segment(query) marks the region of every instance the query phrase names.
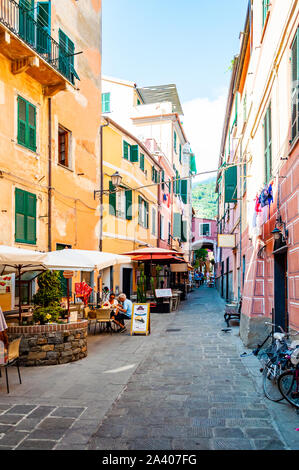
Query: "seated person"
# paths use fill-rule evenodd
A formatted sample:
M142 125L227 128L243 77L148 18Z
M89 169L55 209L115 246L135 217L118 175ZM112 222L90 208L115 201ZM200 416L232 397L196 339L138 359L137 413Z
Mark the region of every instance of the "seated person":
M123 303L121 304L123 305L118 305L115 315L113 316L114 322L120 326L120 330L118 331L122 332L126 331L126 328L124 322L125 319L131 319L132 311L132 302L128 299L127 299L125 294L123 293L119 295L118 300Z

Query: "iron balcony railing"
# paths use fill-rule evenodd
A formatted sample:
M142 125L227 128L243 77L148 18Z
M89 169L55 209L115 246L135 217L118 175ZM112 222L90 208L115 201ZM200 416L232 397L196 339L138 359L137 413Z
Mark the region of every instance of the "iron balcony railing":
M14 0L0 0L0 22L32 48L35 52L45 60L68 80L74 84L74 77L79 78L74 70L73 61L74 54L69 54L64 44L59 44L48 34L47 27L36 21L33 16L33 12L20 5Z

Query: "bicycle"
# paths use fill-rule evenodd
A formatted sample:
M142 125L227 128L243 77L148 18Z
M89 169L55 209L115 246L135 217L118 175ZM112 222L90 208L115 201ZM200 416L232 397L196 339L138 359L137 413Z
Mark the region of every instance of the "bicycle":
M295 349L294 349L289 356L289 359L292 365L291 369L287 370L280 375L278 381L278 387L282 396L293 406L299 410L299 345L297 344Z
M253 352L253 355L258 356L262 363L264 362L263 367L260 371L263 373L263 390L266 397L270 400L275 402L279 402L285 398L278 388L278 379L285 370L289 368L290 364L290 346L287 340L289 339L290 334L285 332L280 326L281 333L271 331L263 343L256 348ZM271 345L263 351L262 348L270 338L272 338ZM272 323L265 321L265 325L277 326Z

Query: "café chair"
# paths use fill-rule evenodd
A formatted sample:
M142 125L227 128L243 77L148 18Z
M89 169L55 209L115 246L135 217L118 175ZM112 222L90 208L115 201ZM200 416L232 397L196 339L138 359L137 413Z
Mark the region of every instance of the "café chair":
M5 368L6 377L7 393L9 393L8 369L8 367L15 365L17 366L18 373L20 385L22 383L21 378L19 366L19 351L20 347L21 337L17 339L16 339L9 343L8 350L8 358L6 363L0 365L0 378L1 376L1 367Z

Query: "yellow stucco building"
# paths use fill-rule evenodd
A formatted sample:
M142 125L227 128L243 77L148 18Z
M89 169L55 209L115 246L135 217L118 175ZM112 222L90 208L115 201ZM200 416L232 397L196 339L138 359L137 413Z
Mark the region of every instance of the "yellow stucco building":
M146 246L157 247L158 233L158 185L160 178L161 167L155 158L142 142L110 118L106 117L103 126L102 148L103 170L103 187L104 191L103 204L102 239L102 251L121 254L135 250ZM125 265L114 270L114 285L112 285L112 275L110 270L103 273L103 284L113 289L118 286L117 291L129 291L135 290L136 284L135 272L133 272L133 265ZM110 176L117 171L122 178L121 185L116 191L112 184Z
M1 1L0 34L0 192L0 244L44 251L59 249L65 246L83 249L99 249L99 208L92 194L99 185L99 130L101 115L101 0L92 0L81 2L54 0L50 2L37 2L33 0ZM30 299L35 285L24 278L22 285L24 297ZM13 307L13 295L1 296L2 309ZM74 281L81 279L79 273Z

